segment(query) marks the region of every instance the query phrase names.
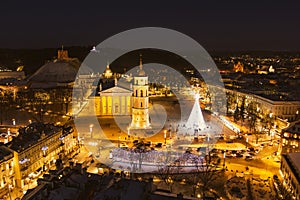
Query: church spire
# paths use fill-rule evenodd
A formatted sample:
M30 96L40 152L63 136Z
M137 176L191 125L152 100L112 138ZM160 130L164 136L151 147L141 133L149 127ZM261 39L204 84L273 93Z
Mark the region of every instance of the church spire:
M139 69L140 67L139 71L138 75L139 73L139 76L145 76L145 71L143 69L142 58L142 54L140 54L140 64Z
M142 63L142 54L140 54L140 71L142 71L142 66L143 68Z

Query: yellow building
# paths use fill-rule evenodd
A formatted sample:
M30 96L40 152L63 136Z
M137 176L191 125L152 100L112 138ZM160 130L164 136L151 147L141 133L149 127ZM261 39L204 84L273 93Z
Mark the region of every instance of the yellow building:
M96 114L99 115L130 115L131 113L131 106L132 108L131 98L132 92L129 90L118 86L114 86L114 87L99 92L100 96L96 96L95 99L95 104Z
M282 142L281 140L282 149L281 153L284 154L294 152L300 152L300 121L296 121L298 122L293 123L287 128L282 130L281 136Z
M284 185L289 192L293 199L299 200L300 198L300 153L288 153L290 154L282 155L281 160L281 165L280 169L282 173L284 182Z
M238 64L234 64L233 71L236 72L244 72L244 65L240 62L236 63Z
M8 147L14 151L14 166L16 186L21 188L28 183L32 175L38 174L39 172L48 170L55 162L59 157L66 150L68 151L70 147L66 147L64 143L69 143L74 144L63 133L61 127L54 126L49 124L33 123L28 126L24 128L21 132L18 137L16 137ZM68 139L68 142L63 142L64 137Z
M13 151L4 146L0 146L0 198L1 198L5 195L9 196L8 195L8 190L10 190L15 186L14 171L13 167L14 165L14 156Z
M142 60L140 57L140 68L137 75L133 80L133 86L132 90L121 87L117 85L117 81L115 78L114 87L102 90L102 84L99 85L100 89L99 96L96 96L90 99L94 101L96 115L100 116L111 115L132 115L132 120L130 126L131 129L141 129L150 128L149 115L149 108L148 77L145 72L142 68ZM111 78L112 73L108 65L107 68L103 74L103 78L107 79ZM111 81L105 83L108 85L114 82Z

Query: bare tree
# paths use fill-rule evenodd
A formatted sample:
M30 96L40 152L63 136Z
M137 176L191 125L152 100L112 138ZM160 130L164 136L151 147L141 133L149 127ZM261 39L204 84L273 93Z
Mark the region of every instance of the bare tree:
M181 173L181 167L178 165L172 163L172 164L167 163L169 162L163 162L162 164L158 165L158 167L157 174L162 181L166 184L170 191L171 193L173 190L173 185L174 185L176 180L175 176Z
M199 176L196 174L199 172L194 172L196 173L190 173L186 174L185 178L187 183L191 185L192 187L193 196L195 197L196 195L197 188L199 188L200 184Z
M194 182L193 189L194 195L195 195L197 187L199 187L202 195L202 199L203 197L204 199L207 192L212 187L214 182L220 173L220 171L216 170L216 166L210 164L203 159L199 160L194 160L195 165L196 169L196 173L195 173L192 181Z
M171 192L172 192L174 181L172 177L172 167L167 165L167 166L162 165L158 167L157 174L162 181L166 184L170 191Z

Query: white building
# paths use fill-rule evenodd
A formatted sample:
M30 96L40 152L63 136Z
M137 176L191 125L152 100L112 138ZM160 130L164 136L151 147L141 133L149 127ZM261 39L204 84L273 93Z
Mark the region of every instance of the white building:
M226 93L230 93L235 95L237 98L237 102L242 102L242 99L245 98L246 105L252 102L256 105L259 111L263 114L267 115L271 113L272 113L272 115L284 120L286 119L289 121L295 121L298 116L300 109L300 101L284 100L273 98L273 99L265 97L255 94L249 94L233 90L227 89L226 88Z

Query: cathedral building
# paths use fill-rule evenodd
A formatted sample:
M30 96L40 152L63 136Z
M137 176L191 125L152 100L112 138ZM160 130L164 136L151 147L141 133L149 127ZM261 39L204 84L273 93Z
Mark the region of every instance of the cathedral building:
M131 98L132 92L129 90L115 85L114 87L104 90L100 91L99 93L100 95L95 99L97 99L95 104L96 108L96 114L99 115L130 115L131 113Z
M142 63L142 59L140 56L140 64L138 73L133 79L133 86L130 87L130 89L117 85L117 79L115 76L114 85L107 88L104 87L104 85L100 84L100 88L99 95L95 97L95 104L96 114L101 116L118 115L132 115L132 120L130 125L130 129L145 129L150 128L149 115L149 108L148 77L143 69ZM103 79L113 79L113 76L110 76L112 73L108 66L103 74Z
M109 66L110 65L107 65L106 70L103 72L102 77L99 84L99 91L97 95L95 97L95 105L96 115L100 116L121 115L131 115L131 109L132 105L131 100L132 92L129 88L123 87L118 85L117 79L117 75L112 72Z

